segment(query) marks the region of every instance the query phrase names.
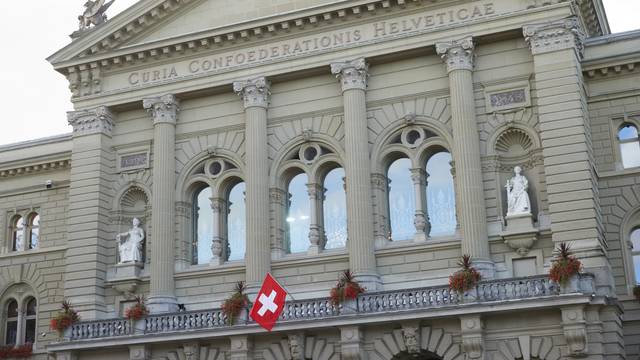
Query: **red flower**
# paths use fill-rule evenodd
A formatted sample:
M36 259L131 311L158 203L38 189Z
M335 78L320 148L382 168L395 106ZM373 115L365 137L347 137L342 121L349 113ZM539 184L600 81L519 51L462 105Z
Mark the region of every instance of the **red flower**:
M14 347L15 346L6 346L0 347L0 359L14 359L27 358L31 357L32 353L32 344L29 343L22 345Z
M358 295L365 292L365 291L354 278L350 271L346 269L342 275L335 287L330 290L330 300L333 305L337 306L343 301L347 299L352 300L356 299Z
M582 268L581 262L575 257L570 255L570 249L568 245L562 242L558 248L559 254L558 258L554 262L550 271L549 276L551 280L564 286L570 278L580 272Z
M63 301L62 306L62 311L57 313L55 317L51 319L50 324L50 328L57 331L60 334L66 330L67 328L80 320L80 318L76 311L72 308L70 303L67 301Z
M233 325L236 319L240 314L242 310L249 307L249 299L245 293L246 287L243 281L241 281L236 284L235 288L235 292L228 298L224 302L221 307L222 311L226 317L226 321L229 325Z
M461 260L459 263L462 269L456 272L449 277L449 285L450 289L461 293L469 290L475 287L481 278L481 274L477 270L471 266L471 257L468 255L463 255Z

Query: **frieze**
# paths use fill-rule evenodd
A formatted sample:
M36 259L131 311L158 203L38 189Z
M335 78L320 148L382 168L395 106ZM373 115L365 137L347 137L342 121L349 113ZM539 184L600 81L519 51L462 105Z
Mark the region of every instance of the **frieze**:
M162 66L152 67L132 72L114 73L104 85L112 88L101 91L119 91L213 74L295 58L310 56L341 49L365 45L382 41L434 31L440 28L471 21L475 21L515 10L512 6L503 5L499 10L493 1L479 1L473 3L426 11L421 13L403 16L395 19L375 22L350 27L317 35L310 35L288 40L277 41L267 45L263 44L238 50L217 53L212 55L189 59Z

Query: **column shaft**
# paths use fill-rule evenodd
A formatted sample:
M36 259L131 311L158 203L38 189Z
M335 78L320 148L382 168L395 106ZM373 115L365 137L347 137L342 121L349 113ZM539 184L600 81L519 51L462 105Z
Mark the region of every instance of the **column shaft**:
M346 197L347 202L348 236L348 246L350 267L357 279L364 284L370 290L381 289L381 284L376 267L373 227L371 176L369 151L367 134L368 134L366 103L366 82L368 67L363 58L352 61L332 64L332 72L340 78L342 85L344 108L345 153Z
M149 304L152 312L168 312L177 310L177 300L175 296L174 264L175 214L175 125L177 118L177 100L171 95L166 95L160 98L144 99L144 106L153 114L154 128L153 155L152 215L151 268Z
M476 120L472 73L474 56L473 51L474 47L471 37L458 41L437 44L436 49L446 62L449 75L452 123L454 143L453 148L458 196L458 221L461 225L462 238L462 253L471 255L475 267L479 269L485 277L493 277L494 271L490 257L482 175L478 126Z

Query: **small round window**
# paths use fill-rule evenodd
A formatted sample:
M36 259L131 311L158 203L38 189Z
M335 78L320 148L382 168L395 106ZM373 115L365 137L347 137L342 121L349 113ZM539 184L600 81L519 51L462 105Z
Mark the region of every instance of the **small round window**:
M220 175L224 172L226 167L224 161L220 160L212 160L206 164L205 169L207 175L212 177L216 177Z
M311 145L306 145L302 147L301 148L299 154L300 159L306 163L309 164L315 161L321 154L321 149L319 145L315 144L309 144Z
M401 142L406 146L411 148L415 148L419 146L423 143L426 138L426 135L424 129L417 127L410 127L405 129L404 129L401 135Z

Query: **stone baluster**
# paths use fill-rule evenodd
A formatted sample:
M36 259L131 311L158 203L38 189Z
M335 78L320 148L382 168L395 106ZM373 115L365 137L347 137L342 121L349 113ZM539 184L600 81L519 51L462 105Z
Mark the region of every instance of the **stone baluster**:
M371 178L366 104L366 91L368 72L368 65L363 58L351 61L331 63L331 72L340 80L343 97L344 111L345 151L345 169L347 188L348 247L350 267L357 279L370 290L381 289L380 277L377 273L374 247Z
M462 40L436 44L436 51L445 61L449 75L453 137L453 156L455 161L458 198L464 200L457 203L458 209L458 219L461 226L462 236L462 252L471 256L475 267L486 277L490 278L494 277L494 266L490 258L483 182L482 178L479 135L476 119L473 84L474 50L473 40L469 37Z
M430 229L427 213L426 198L426 180L428 175L424 169L420 168L414 168L409 171L411 171L411 177L414 187L415 214L414 217L414 225L416 229L416 234L414 238L414 242L426 242Z
M152 242L150 288L149 305L152 312L169 312L178 310L175 294L174 266L175 210L175 128L179 110L179 103L173 95L163 95L165 96L144 99L143 105L152 115L154 128L153 159L152 214L151 218L153 234Z
M324 238L324 232L322 227L323 209L324 188L321 185L312 183L307 184L307 189L310 201L310 226L309 237L310 245L308 250L308 254L313 255L319 254L324 248L325 243Z
M225 260L226 256L224 250L226 246L225 242L226 232L224 226L225 219L228 213L228 204L226 200L222 198L213 197L210 199L213 216L212 231L212 242L211 246L212 254L211 265L221 265Z
M270 94L270 84L264 76L244 81L234 82L234 91L243 99L245 114L245 132L246 174L245 180L246 188L246 236L247 240L246 249L246 280L249 287L257 289L271 266L271 253L269 237L269 167L267 129L267 112Z

